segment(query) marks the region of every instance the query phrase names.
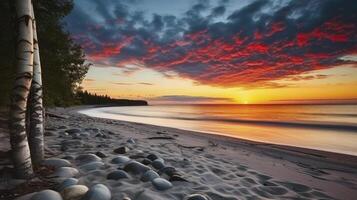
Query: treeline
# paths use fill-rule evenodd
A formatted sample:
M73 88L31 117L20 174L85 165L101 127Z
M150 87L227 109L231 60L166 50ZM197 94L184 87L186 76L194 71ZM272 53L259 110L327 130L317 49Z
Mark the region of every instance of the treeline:
M102 95L92 94L86 91L82 92L83 91L79 91L77 92L78 100L82 103L80 104L91 105L106 105L125 106L141 106L148 105L147 101L139 100L117 99L113 98L112 98L106 95Z
M73 0L33 0L35 14L36 20L42 70L44 98L44 102L46 106L68 106L78 103L76 93L80 84L88 70L90 64L86 63L84 53L81 47L72 40L68 32L64 31L64 27L63 18L70 13L73 8ZM15 71L14 63L15 59L15 41L16 37L15 24L15 9L13 3L16 1L6 0L1 0L0 3L0 91L0 107L8 105L10 97L9 97L14 79Z

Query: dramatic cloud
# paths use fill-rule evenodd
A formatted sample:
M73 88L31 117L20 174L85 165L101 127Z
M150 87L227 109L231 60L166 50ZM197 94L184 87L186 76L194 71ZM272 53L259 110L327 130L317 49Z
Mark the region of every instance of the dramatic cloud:
M183 13L168 14L152 13L133 9L143 0L137 2L113 0L94 0L89 2L85 0L76 0L75 10L66 20L69 30L72 34L74 39L82 45L86 52L89 60L96 64L121 67L130 72L146 67L167 74L173 74L194 80L199 83L217 86L230 87L238 86L243 87L280 87L274 81L315 70L331 68L343 64L357 64L356 59L347 59L357 54L357 1L351 0L284 0L257 0L241 6L237 6L241 1L199 1ZM324 78L316 76L304 79ZM231 7L238 7L232 11Z

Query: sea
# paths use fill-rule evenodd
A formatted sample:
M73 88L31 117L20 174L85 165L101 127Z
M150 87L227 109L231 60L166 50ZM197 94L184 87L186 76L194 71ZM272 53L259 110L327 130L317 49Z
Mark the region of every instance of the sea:
M315 149L353 155L357 155L357 105L281 105L275 104L271 105L201 104L193 104L191 105L183 104L181 105L159 105L139 106L117 107L105 107L88 109L80 111L80 113L95 117L105 118L135 122L202 132L208 134L214 134L262 142Z

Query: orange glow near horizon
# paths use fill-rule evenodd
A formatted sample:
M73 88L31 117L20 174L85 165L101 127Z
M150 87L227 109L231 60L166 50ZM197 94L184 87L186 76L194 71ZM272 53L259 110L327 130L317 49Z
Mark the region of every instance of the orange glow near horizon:
M258 88L260 87L245 88L237 86L227 88L198 84L192 80L176 76L170 77L163 76L161 73L149 69L143 68L132 73L128 73L116 67L92 67L82 85L82 87L90 92L100 94L106 94L114 98L143 99L147 100L150 104L171 103L218 103L222 104L226 103L235 104L264 104L287 103L333 103L354 102L357 98L357 70L356 66L346 65L328 69L315 71L310 73L292 77L288 77L274 82L279 87ZM162 96L177 96L190 97L188 102L173 99L161 99ZM312 77L323 74L323 78L315 78L308 79L303 77ZM195 97L199 97L197 101L189 101Z

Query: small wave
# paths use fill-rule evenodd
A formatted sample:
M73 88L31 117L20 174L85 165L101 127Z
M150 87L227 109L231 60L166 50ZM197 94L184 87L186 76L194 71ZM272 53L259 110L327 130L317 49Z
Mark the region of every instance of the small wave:
M133 114L123 113L111 111L103 111L111 114L116 114L125 116L149 118L168 119L180 120L199 121L223 122L229 123L246 124L250 124L270 126L296 127L300 128L321 129L335 130L352 131L357 131L357 125L351 124L335 124L319 122L294 121L280 121L264 120L242 119L216 118L218 117L196 117L162 116L153 116L137 114Z

